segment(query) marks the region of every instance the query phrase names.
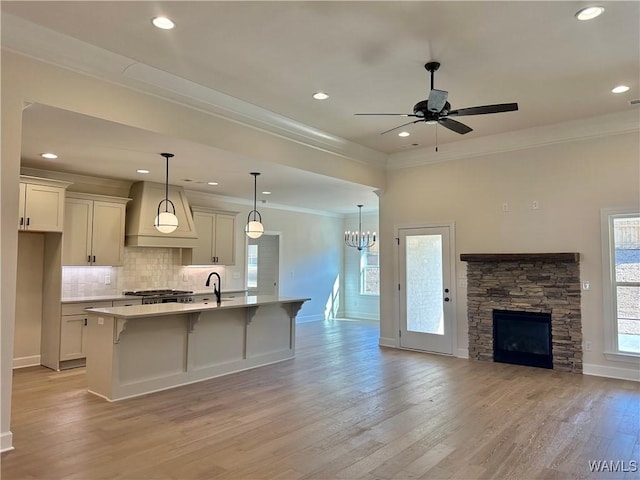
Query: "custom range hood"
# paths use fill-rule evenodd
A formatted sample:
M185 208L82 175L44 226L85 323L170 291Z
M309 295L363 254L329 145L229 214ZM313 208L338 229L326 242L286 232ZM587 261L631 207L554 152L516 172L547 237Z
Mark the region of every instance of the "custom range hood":
M178 226L176 230L170 233L160 233L153 224L157 215L159 202L165 199L165 185L151 182L137 182L132 185L129 195L132 200L127 206L125 240L126 246L192 248L197 244L197 235L191 211L183 187L168 185L168 195L175 207L175 214L178 219Z

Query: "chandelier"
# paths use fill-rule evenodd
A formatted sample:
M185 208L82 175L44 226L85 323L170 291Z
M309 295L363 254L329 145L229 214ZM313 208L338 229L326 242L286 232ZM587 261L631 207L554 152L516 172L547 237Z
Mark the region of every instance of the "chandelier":
M345 246L356 248L361 251L374 245L376 241L376 231L372 234L368 231L365 233L362 229L362 210L363 205L357 205L359 209L359 221L358 230L353 232L351 231L346 231L344 236Z

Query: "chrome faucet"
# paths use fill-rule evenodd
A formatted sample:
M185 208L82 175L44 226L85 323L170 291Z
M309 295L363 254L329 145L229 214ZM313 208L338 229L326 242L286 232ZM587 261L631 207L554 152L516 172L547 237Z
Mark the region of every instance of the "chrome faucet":
M216 272L211 272L207 278L205 286L209 287L210 283L211 277L215 275L217 278L217 287L215 283L214 285L214 293L216 297L216 302L219 307L221 304L221 280L220 275Z

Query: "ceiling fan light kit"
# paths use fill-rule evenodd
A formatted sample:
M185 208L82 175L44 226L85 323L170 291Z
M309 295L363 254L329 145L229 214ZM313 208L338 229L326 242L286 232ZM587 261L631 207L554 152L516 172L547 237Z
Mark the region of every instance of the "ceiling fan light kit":
M395 113L358 113L355 115L378 115L412 117L417 119L382 132L381 134L385 134L390 132L415 123L424 122L428 124L438 124L458 134L465 134L473 131L470 127L448 117L455 117L498 113L516 111L518 110L518 103L512 103L498 104L479 106L452 110L448 98L448 92L434 88L434 82L435 72L441 67L439 62L432 61L425 64L425 69L430 73L431 87L428 99L422 100L415 104L413 110L413 114Z

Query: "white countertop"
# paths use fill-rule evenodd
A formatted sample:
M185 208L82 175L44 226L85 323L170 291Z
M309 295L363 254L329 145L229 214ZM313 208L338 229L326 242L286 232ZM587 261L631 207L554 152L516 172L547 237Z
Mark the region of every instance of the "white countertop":
M284 297L263 295L261 296L246 296L224 299L219 307L215 302L185 303L168 303L102 308L94 308L86 309L86 312L125 319L170 315L177 314L186 314L212 310L228 309L254 307L270 304L306 302L311 298L302 298Z

